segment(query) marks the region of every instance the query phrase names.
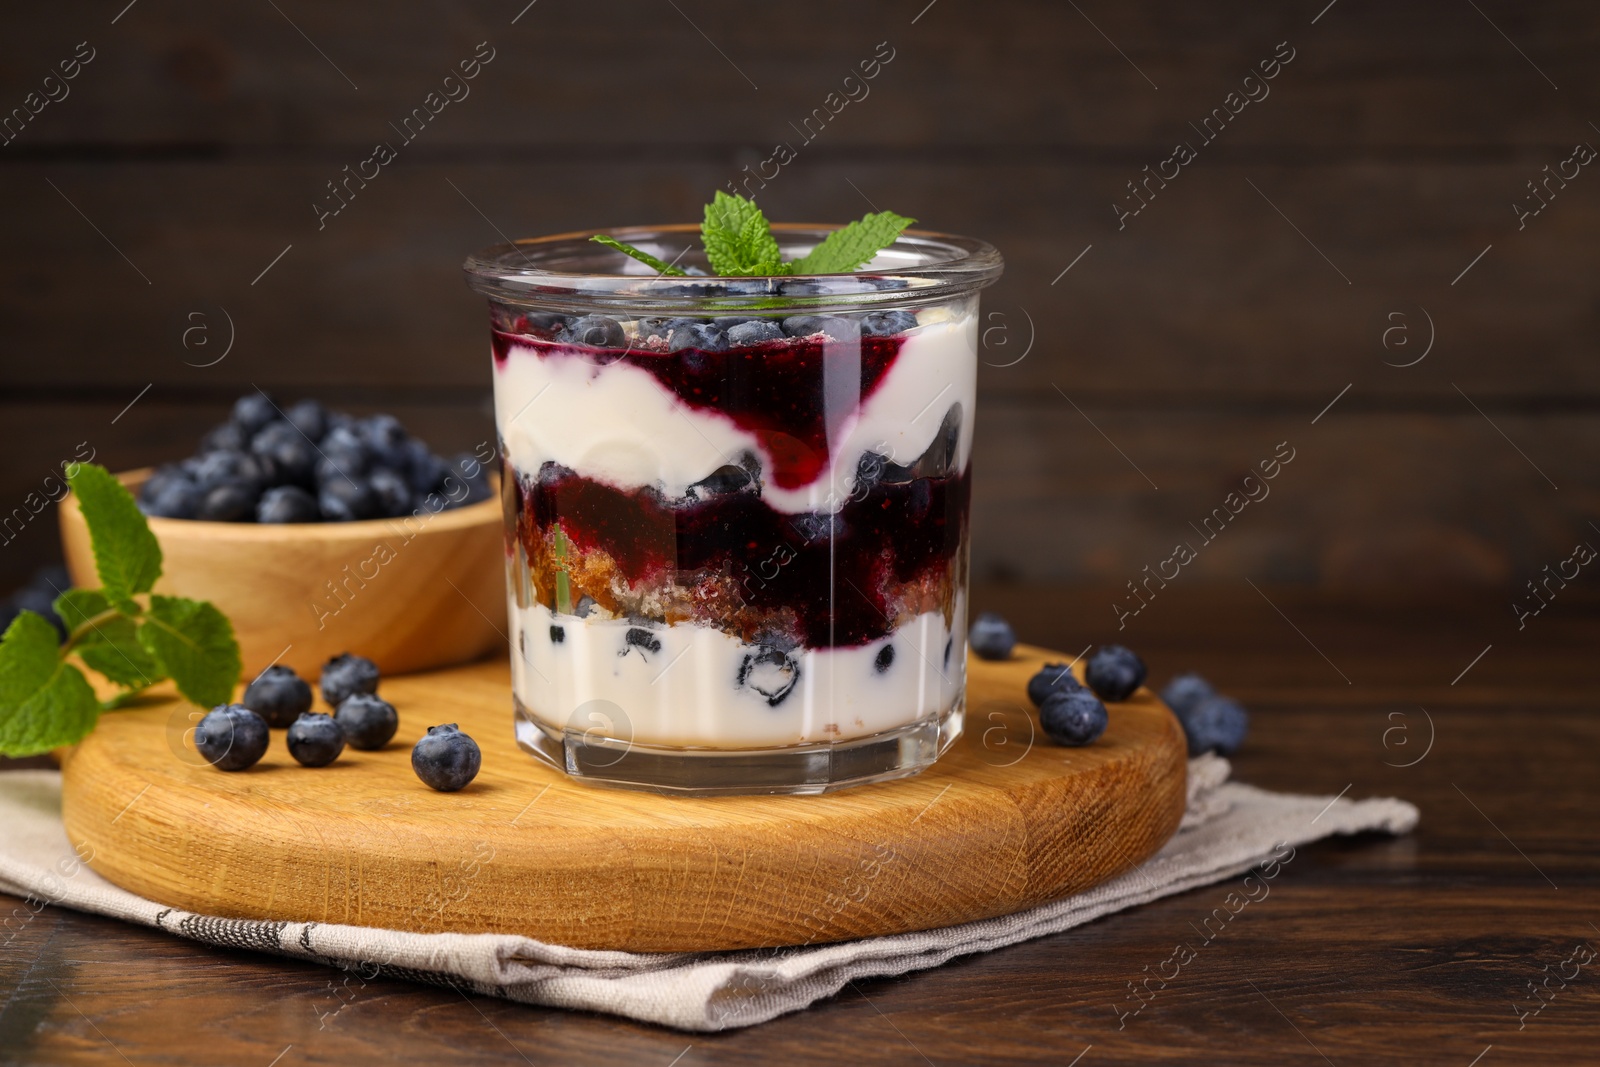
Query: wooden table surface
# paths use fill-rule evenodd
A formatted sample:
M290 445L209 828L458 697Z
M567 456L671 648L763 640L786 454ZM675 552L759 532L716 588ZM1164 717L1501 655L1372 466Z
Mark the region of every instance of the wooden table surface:
M1195 588L1167 590L1119 636L1146 657L1157 680L1196 667L1253 708L1254 732L1236 762L1237 777L1273 789L1406 797L1422 809L1422 824L1411 837L1336 840L1302 848L1263 900L1243 914L1122 1029L1115 1005L1130 1006L1128 983L1158 966L1230 889L1223 884L1179 895L1055 936L904 977L858 983L814 1008L752 1029L716 1035L683 1034L607 1017L532 1008L394 980L363 980L319 967L209 947L52 907L20 925L0 954L0 1063L234 1064L287 1067L304 1063L616 1063L687 1067L713 1063L1107 1063L1426 1064L1595 1063L1600 1032L1600 959L1578 970L1574 949L1600 947L1600 857L1596 856L1600 745L1600 600L1570 589L1519 632L1505 596L1493 591L1356 600L1308 591ZM977 603L1007 612L1027 640L1067 649L1114 638L1113 595L1063 590L987 589Z

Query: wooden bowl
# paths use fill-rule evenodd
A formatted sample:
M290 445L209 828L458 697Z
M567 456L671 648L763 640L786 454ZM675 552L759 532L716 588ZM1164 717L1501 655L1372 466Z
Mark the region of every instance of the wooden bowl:
M314 682L327 659L346 651L372 659L386 675L455 665L507 648L502 521L499 500L491 500L422 517L342 523L266 525L149 518L165 559L157 593L210 600L231 619L240 646L246 679L273 662L286 664ZM70 493L60 506L63 551L75 586L99 586L84 518ZM117 475L135 493L152 472L147 468Z

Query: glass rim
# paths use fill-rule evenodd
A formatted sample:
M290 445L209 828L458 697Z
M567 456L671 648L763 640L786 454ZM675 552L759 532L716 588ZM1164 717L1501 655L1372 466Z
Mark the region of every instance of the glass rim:
M469 287L495 301L548 308L626 308L639 311L666 311L703 308L753 310L797 307L867 309L926 305L974 292L998 280L1004 261L996 248L983 240L919 229L907 229L865 268L847 273L765 276L662 276L638 260L589 240L597 232L672 260L676 247L678 262L703 267L698 223L656 226L633 226L571 232L496 244L469 255L463 265ZM774 224L771 229L787 259L805 253L840 225Z

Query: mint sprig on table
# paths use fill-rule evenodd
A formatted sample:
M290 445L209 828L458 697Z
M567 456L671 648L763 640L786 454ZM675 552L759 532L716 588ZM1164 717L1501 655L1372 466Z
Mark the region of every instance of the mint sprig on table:
M102 589L67 589L52 605L69 631L64 643L53 625L34 612L22 611L0 637L0 755L32 755L77 742L93 730L101 711L118 706L149 686L171 677L182 696L205 708L228 702L241 673L241 659L230 621L209 602L150 593L162 570L162 551L131 493L102 467L83 463L68 475L86 522ZM73 658L122 690L102 703Z
M905 229L917 220L886 211L871 213L829 234L815 249L797 260L784 261L767 219L753 200L719 191L706 207L701 232L707 259L718 276L771 276L851 272L873 259L880 250L893 243ZM594 235L591 240L627 254L667 276L687 276L687 272L652 255L606 235Z

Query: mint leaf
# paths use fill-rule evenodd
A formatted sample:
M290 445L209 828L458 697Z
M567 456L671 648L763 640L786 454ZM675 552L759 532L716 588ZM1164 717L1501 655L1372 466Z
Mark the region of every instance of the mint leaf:
M10 756L34 755L80 740L92 730L99 713L99 704L91 687L77 668L59 661L58 635L53 627L36 613L24 611L14 620L0 640L0 752Z
M718 276L741 276L787 274L792 272L781 260L781 252L767 220L753 200L717 191L712 202L706 205L702 230L702 238L708 260Z
M119 685L136 688L145 688L165 678L165 673L137 639L135 622L126 616L111 614L109 602L100 591L69 588L56 599L54 609L68 627L70 646L87 665Z
M208 602L152 594L149 610L137 630L137 640L154 658L164 672L173 678L181 694L195 704L207 708L230 701L241 670L240 652L228 618Z
M886 211L869 214L831 233L807 255L790 263L791 274L821 274L850 272L871 261L881 250L894 242L905 228L917 220Z
M162 557L160 547L130 492L101 466L82 463L68 479L77 497L89 531L98 574L108 600L127 614L136 614L138 609L131 599L134 594L148 592L161 573Z
M621 252L649 266L663 275L680 277L687 276L685 271L635 247L605 235L593 235L590 240Z

